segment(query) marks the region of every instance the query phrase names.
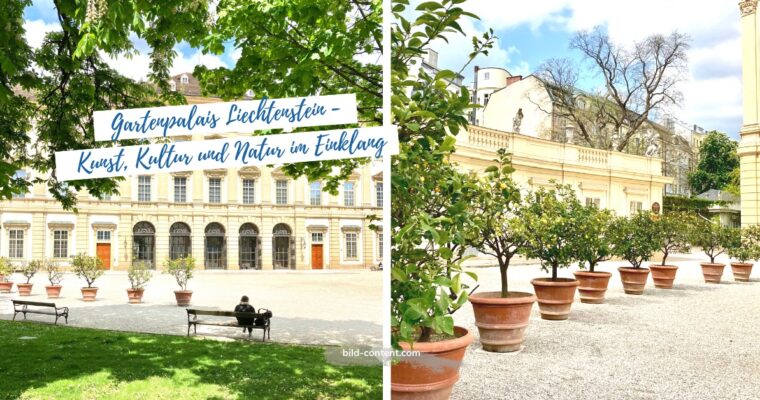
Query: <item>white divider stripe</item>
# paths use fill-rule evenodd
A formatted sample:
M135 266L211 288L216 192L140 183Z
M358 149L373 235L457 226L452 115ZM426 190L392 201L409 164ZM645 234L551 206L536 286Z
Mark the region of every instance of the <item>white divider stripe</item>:
M197 141L193 141L55 152L56 177L61 181L135 175L143 175L160 173L288 163L367 157L376 158L398 154L398 142L397 127L377 127L242 137Z
M257 130L268 129L290 129L306 127L348 124L356 124L358 120L355 94L342 94L338 95L315 96L279 99L267 99L190 105L99 111L93 113L95 141L114 141L128 139L138 139L186 135L197 133L207 134L237 132L250 134Z

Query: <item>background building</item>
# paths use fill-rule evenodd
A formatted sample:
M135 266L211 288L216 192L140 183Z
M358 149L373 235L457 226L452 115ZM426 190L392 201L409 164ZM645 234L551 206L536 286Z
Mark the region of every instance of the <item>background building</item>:
M369 216L382 217L382 175L380 162L372 162L356 170L341 186L337 196L323 192L321 182L310 182L304 177L295 180L288 177L277 167L247 167L126 177L119 185L119 195L101 200L84 193L78 193L78 213L64 211L43 185L35 184L27 194L0 203L0 254L18 265L34 259L46 259L67 266L74 254L98 255L107 269L123 270L136 261L161 269L165 259L193 255L199 269L309 269L368 268L382 261L382 227L379 221L370 221ZM222 101L216 98L202 97L196 80L189 74L181 74L172 78L172 87L186 95L189 104ZM229 135L201 135L173 137L174 141L221 139ZM37 171L27 170L17 172L31 180L38 176Z

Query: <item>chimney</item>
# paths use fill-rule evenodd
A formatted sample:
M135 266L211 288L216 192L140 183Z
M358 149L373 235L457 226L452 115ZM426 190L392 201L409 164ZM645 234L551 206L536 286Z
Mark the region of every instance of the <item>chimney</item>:
M514 83L518 82L522 80L522 76L520 75L517 75L509 77L507 79L506 85L508 86Z

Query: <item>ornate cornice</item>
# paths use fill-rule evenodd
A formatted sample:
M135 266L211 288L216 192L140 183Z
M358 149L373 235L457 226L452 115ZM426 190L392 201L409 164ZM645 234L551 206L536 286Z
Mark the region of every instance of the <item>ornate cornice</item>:
M744 0L739 3L739 7L741 12L741 16L743 17L755 14L757 7L758 1L756 0Z

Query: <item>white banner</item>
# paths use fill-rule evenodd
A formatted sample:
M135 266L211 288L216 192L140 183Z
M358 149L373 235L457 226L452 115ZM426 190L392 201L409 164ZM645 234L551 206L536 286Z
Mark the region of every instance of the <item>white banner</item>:
M397 128L393 126L389 128L383 127L357 128L338 130L240 137L199 141L193 141L55 152L56 178L61 181L185 171L240 167L251 165L278 164L365 157L378 158L399 154Z
M130 109L120 110L97 111L93 113L95 141L114 141L126 139L138 139L186 135L197 133L207 134L236 132L241 133L252 133L257 130L270 129L291 129L303 127L350 124L357 124L357 111L355 94L334 95L276 99L265 98L260 100Z

